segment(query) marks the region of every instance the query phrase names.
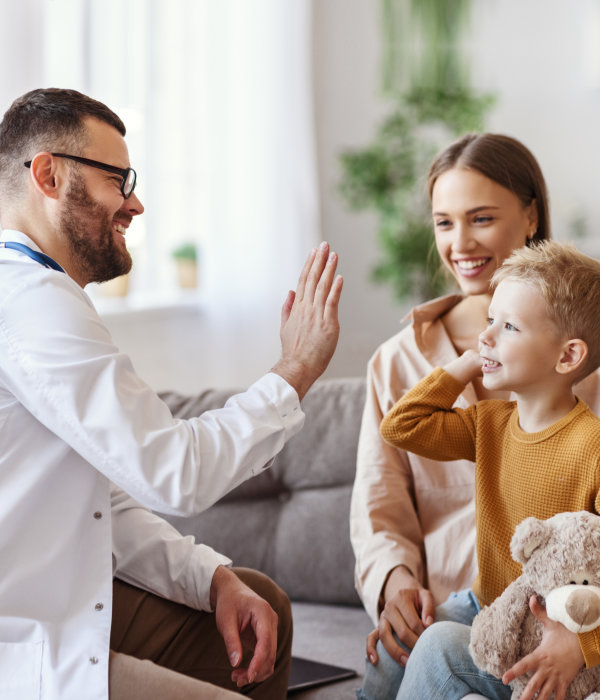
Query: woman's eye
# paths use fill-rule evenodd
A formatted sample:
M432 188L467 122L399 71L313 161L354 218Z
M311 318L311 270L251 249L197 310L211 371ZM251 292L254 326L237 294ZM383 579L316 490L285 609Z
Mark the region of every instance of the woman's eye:
M475 223L482 224L488 223L492 221L494 217L488 216L478 216L474 218Z
M435 220L434 224L436 228L445 228L449 227L451 224L450 220L445 219Z

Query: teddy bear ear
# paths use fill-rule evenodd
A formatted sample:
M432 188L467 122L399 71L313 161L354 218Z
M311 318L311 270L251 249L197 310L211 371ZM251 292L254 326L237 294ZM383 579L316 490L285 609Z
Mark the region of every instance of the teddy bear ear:
M524 564L528 561L535 549L546 543L552 535L552 527L547 521L538 519L533 517L528 517L521 522L516 528L510 546L513 559L519 563Z

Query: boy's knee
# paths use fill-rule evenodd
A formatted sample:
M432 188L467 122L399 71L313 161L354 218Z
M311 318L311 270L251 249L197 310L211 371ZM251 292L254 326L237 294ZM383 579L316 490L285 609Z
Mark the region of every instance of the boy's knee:
M470 636L470 627L461 623L450 621L440 621L434 623L421 634L410 655L409 662L415 657L430 657L438 659L446 658L450 655L455 656L463 650L467 655Z

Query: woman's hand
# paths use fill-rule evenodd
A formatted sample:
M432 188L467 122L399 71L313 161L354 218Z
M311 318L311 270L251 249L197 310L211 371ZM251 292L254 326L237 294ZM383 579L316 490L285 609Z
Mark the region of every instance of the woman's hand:
M418 585L410 573L403 567L398 567L392 571L385 587L385 603L380 615L378 626L367 636L367 656L372 664L376 665L378 661L376 648L377 640L381 641L388 654L398 663L405 667L408 658L408 652L397 643L399 639L407 648L412 649L421 633L434 622L435 606L434 598L430 591ZM406 583L410 583L412 587L403 587Z

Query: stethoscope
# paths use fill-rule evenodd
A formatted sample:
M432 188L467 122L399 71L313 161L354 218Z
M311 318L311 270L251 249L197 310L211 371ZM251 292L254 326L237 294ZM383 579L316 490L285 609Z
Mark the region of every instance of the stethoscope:
M11 241L6 242L0 241L0 248L10 248L21 252L30 258L48 268L65 273L65 270L54 260L49 256L41 252L34 250L27 245Z

